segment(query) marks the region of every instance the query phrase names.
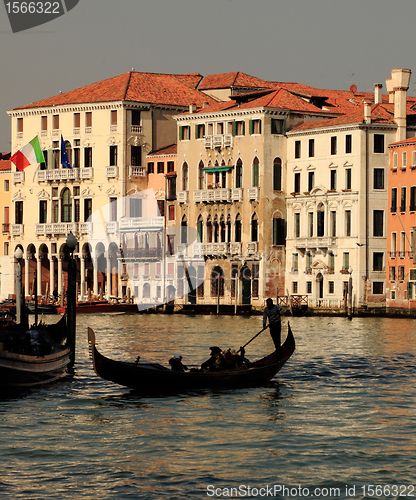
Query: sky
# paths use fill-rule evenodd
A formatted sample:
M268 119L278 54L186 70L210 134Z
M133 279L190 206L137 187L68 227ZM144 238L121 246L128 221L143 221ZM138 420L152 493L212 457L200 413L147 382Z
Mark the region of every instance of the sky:
M416 52L413 35L416 4L414 0L129 0L81 0L74 8L61 17L40 26L17 33L12 32L3 2L0 7L0 151L12 151L9 111L7 110L127 72L131 70L159 73L199 73L203 75L238 71L267 80L301 83L319 88L348 90L353 83L362 91L372 91L375 83L383 83L383 91L393 68L410 68L413 72L408 94L416 96Z

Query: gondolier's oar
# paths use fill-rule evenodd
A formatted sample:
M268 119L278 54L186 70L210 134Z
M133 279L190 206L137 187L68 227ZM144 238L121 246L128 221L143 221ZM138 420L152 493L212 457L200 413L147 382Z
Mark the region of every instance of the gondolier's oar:
M237 353L239 352L243 349L256 338L265 330L275 323L274 321L274 323L270 323L260 331L245 344L241 347L240 348L237 352Z

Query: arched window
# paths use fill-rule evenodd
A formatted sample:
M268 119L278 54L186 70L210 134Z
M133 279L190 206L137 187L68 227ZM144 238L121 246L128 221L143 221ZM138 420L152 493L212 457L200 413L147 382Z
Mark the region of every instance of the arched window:
M182 167L182 189L183 191L187 191L188 189L188 166L186 162L185 162Z
M203 242L203 219L201 215L198 217L197 224L197 228L198 242L201 243Z
M243 164L241 160L242 159L239 159L236 164L235 185L236 188L242 188L243 186Z
M217 243L219 242L219 226L217 216L215 216L214 221L213 227L214 235L214 242Z
M181 224L181 243L187 243L187 219L185 215L182 219Z
M212 224L210 215L207 219L207 243L212 243Z
M231 239L231 218L230 214L228 214L226 226L226 234L227 232L226 239L227 243L230 243Z
M224 218L224 216L221 216L220 221L220 240L221 242L225 242L226 240L226 228Z
M258 216L255 212L252 217L251 224L251 241L253 242L257 242L258 240Z
M219 266L217 266L212 270L211 275L211 297L218 297L218 295L223 298L224 294L224 274L223 269Z
M150 298L150 284L146 283L143 286L143 298Z
M285 220L279 217L274 216L273 219L273 240L272 244L275 245L285 245Z
M252 170L252 186L255 187L259 187L259 161L257 157L255 157L253 161Z
M70 190L68 188L64 188L62 191L61 196L61 222L72 222L72 199Z
M241 242L242 240L242 226L241 215L239 214L237 214L235 221L235 242Z
M204 189L204 164L201 159L198 168L198 189L200 190Z
M280 158L275 158L273 162L273 190L277 191L281 191L282 189L282 163Z
M323 237L324 235L324 221L325 209L324 204L320 203L317 208L317 236L319 237Z

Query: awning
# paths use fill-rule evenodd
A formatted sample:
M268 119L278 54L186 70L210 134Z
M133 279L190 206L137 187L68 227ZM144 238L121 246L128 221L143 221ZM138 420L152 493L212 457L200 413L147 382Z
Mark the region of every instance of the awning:
M208 168L202 170L205 172L218 172L227 171L234 167L230 166L227 166L229 167L212 168Z

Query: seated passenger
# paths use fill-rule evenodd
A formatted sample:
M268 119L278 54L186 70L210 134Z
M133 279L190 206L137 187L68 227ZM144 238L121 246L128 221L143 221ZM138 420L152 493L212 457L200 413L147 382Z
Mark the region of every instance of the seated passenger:
M204 371L218 371L224 368L224 357L221 349L217 346L212 346L214 347L210 347L211 353L210 357L208 360L201 364L201 369Z
M182 358L179 354L175 354L169 361L169 363L171 366L172 371L181 372L183 372L188 369L187 366L182 363Z

